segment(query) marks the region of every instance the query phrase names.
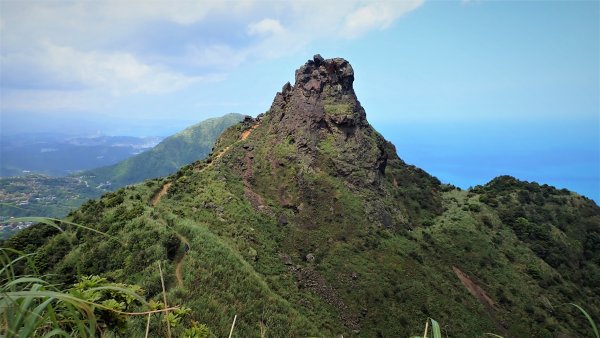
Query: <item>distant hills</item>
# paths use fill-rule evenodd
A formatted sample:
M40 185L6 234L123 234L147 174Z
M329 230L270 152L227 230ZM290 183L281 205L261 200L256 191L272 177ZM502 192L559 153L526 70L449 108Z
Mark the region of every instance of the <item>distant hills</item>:
M81 172L73 176L83 176L91 185L114 189L126 185L140 182L146 179L164 176L174 172L182 166L203 158L209 154L216 139L227 128L243 120L244 115L231 113L218 118L211 118L201 122L165 139L150 150L129 158L113 165Z
M0 136L0 177L8 177L21 176L29 174L41 174L53 176L65 176L79 171L113 164L134 155L152 148L161 141L161 137L102 136L85 137L51 133L33 133L31 134L5 135Z
M64 177L52 177L36 174L0 179L0 219L9 217L30 216L62 217L89 199L97 198L104 193L125 185L137 183L146 179L170 174L185 165L205 157L209 154L216 139L223 130L242 120L245 115L235 114L228 114L222 117L207 119L163 140L153 148L110 166L87 171ZM105 151L109 153L108 149L119 151L127 147L119 147L118 144L125 144L141 146L143 143L138 138L86 138L72 139L70 144L78 143L82 149L72 156L105 146ZM38 142L58 142L57 136L45 136L45 140L22 140L22 144L34 144ZM44 167L40 161L41 172L51 172L52 163L46 163ZM14 149L19 149L18 143L12 142Z

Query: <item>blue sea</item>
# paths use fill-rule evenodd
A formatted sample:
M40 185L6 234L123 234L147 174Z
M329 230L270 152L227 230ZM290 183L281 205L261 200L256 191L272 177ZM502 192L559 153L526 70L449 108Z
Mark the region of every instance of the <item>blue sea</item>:
M445 183L449 183L464 188L483 184L500 175L510 175L522 180L537 182L571 190L592 199L598 204L600 200L600 147L596 125L576 125L572 123L548 125L524 125L493 123L488 125L456 123L413 123L399 124L407 127L398 127L399 123L374 125L383 136L395 145L400 158L425 170Z

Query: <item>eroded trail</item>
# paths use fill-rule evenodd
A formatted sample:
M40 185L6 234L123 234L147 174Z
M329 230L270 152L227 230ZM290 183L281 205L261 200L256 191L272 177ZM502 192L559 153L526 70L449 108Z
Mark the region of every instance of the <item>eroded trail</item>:
M187 246L187 250L184 250L184 254L180 257L176 263L176 268L175 272L178 286L183 286L183 280L182 269L185 258L187 255L187 251L191 249L189 242L187 238L178 233L176 233L177 237L184 243L184 247Z
M241 136L241 140L246 140L247 138L252 132L255 129L261 124L259 123L258 123L254 125L247 130L242 133Z
M234 143L235 144L236 143L247 139L250 135L254 129L256 129L260 124L259 122L243 132L242 133L239 140ZM230 150L233 145L233 144L231 144L223 149L223 150L216 155L215 154L215 159L221 158L224 155ZM214 163L215 162L211 162L201 169L198 171L201 172L211 167Z
M172 184L172 182L167 182L162 186L161 190L156 193L151 199L150 204L155 207L166 194L168 190Z
M176 236L183 242L186 249L182 255L178 259L175 263L176 265L175 273L177 284L179 287L183 286L183 266L185 259L187 255L187 251L191 249L190 244L188 239L179 233L175 232ZM173 182L166 182L161 188L158 192L153 195L150 201L150 206L156 207L161 200L167 193ZM257 123L241 134L240 139L236 143L247 139L250 135L254 129L255 129L260 125ZM232 144L223 149L220 153L215 156L215 158L220 158L230 150ZM201 172L212 166L215 162L210 162L204 167L199 171Z
M498 330L502 332L504 336L508 335L506 328L502 324L496 317L495 303L480 286L475 283L471 278L457 267L453 265L452 269L453 271L470 294L474 296L484 307L486 311L494 323Z
M461 282L465 287L469 293L478 299L480 303L482 303L486 308L493 309L495 303L487 294L482 288L473 281L463 272L454 265L452 268L454 272Z

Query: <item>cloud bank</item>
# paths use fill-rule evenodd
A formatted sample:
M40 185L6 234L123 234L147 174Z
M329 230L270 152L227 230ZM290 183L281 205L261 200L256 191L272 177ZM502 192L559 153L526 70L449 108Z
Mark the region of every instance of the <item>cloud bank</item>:
M387 29L401 16L419 7L424 0L389 1L377 2L353 0L338 2L304 1L300 2L226 1L128 1L106 0L53 2L45 1L0 1L0 35L1 103L0 108L3 112L25 110L82 109L86 102L93 104L93 98L100 101L128 95L163 94L177 91L196 84L225 79L228 72L248 62L276 58L297 53L319 39L357 39L374 30ZM89 100L77 100L78 95Z

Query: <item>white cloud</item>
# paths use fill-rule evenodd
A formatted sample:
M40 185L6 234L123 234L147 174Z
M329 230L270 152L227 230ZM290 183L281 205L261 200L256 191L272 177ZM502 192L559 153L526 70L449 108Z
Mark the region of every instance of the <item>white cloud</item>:
M99 97L103 95L122 96L133 94L158 94L172 92L203 82L223 79L226 73L250 61L276 58L298 52L320 39L337 38L356 39L373 30L385 29L401 16L421 5L423 0L374 1L352 0L338 2L318 1L263 2L254 0L234 1L177 1L155 0L141 1L101 0L93 1L0 1L0 44L1 89L47 89L50 97L59 89L79 91L84 88ZM78 103L64 93L65 103Z
M376 2L363 5L346 15L342 28L342 34L348 37L358 37L373 29L384 29L390 26L396 19L404 14L413 10L420 6L425 0L415 0L413 1L398 1Z
M106 89L114 94L139 93L164 93L177 90L204 79L202 77L194 76L187 76L168 71L156 66L149 65L139 62L132 54L121 52L107 53L78 51L70 47L57 46L47 42L45 46L47 51L46 56L42 61L46 69L51 69L57 77L65 82L76 82L88 87Z
M246 52L235 49L232 47L225 44L213 44L211 45L191 45L186 48L186 52L184 56L187 60L187 63L199 67L213 67L217 70L225 69L230 70L240 65L246 60L247 54Z
M260 21L252 23L248 25L248 34L252 36L253 35L274 35L283 33L284 29L281 24L278 20L266 18Z

